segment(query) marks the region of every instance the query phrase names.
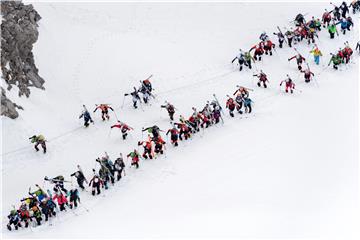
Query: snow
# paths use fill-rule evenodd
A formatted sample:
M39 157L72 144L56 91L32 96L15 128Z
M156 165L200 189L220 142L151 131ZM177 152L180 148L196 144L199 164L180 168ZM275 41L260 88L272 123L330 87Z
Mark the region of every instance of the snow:
M325 3L185 3L33 3L41 16L39 39L34 48L35 58L42 77L46 80L45 91L33 90L30 99L17 99L17 92L13 90L8 95L25 108L17 120L1 119L4 139L2 146L2 225L4 238L70 238L196 237L300 238L345 239L358 239L359 209L359 165L358 58L356 53L349 65L336 72L331 67L323 70L329 59L329 53L337 50L346 40L354 47L359 35L358 27L346 34L330 40L327 31L321 31L318 45L324 54L320 66L316 66L307 52L312 48L303 43L296 47L308 59L317 81L305 84L294 63L286 60L296 52L290 48L277 49L272 57L267 56L256 66L269 75L269 89L258 88L250 70L240 72L230 62L240 48L247 48L258 42L258 35L265 30L277 44L274 33L277 25L286 27L299 11L320 17L325 7L331 8ZM254 102L254 113L246 117L237 114L232 120L226 112L225 124L213 127L174 148L168 144L166 155L153 160L142 161L138 170L126 168L126 177L101 196L93 197L88 193L81 193L81 199L88 212L82 206L76 212L77 216L67 211L54 220L52 225L8 233L5 227L7 212L37 183L47 188L52 187L43 181L43 177L62 175L68 179L79 163L89 179L96 159L107 151L112 159L133 149L141 138L141 128L155 124L166 130L170 127L167 113L158 106L166 100L174 104L181 114L188 117L192 107L202 108L215 92L223 107L227 94L233 94L236 84L255 89L250 95ZM78 118L83 103L92 111L95 103L111 103L120 119L136 129L124 142L119 131L110 129L116 118L112 112L110 122L102 122L98 112L92 115L96 123L85 130ZM158 98L142 109L133 110L130 98L125 98L124 108L120 109L124 94L150 75ZM42 133L49 140L47 154L36 153L28 141L29 136ZM279 82L287 77L289 73L301 91L290 95L279 90ZM355 26L358 26L358 18L354 16Z

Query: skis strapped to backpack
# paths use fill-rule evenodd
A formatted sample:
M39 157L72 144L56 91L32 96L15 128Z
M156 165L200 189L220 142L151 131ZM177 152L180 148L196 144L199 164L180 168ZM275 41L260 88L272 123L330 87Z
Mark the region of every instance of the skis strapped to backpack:
M213 96L215 100L219 107L222 114L225 115L223 110L215 94L213 94ZM221 114L220 113L220 118L222 122L223 124L224 122L224 121Z

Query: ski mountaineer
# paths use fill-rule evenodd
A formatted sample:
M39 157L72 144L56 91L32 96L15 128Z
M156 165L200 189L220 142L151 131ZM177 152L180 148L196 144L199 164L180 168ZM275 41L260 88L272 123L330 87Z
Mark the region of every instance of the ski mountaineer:
M149 127L142 129L142 132L147 131L149 132L147 133L151 133L153 138L157 138L160 134L161 133L159 132L163 130L160 130L158 126L154 125L155 126Z
M302 55L298 53L298 54L295 55L289 58L288 61L291 61L292 59L296 59L296 62L298 66L298 70L301 70L302 68L302 64L304 60L305 62L305 59Z
M42 218L42 214L38 206L36 204L35 206L29 207L30 211L31 219L30 221L32 221L32 219L36 219L35 220L38 226L41 225L41 221L43 220Z
M349 13L349 7L348 7L346 2L343 1L341 5L340 4L341 16L344 18L346 18L346 14Z
M75 188L76 189L71 189L69 193L69 195L70 209L77 208L78 204L79 202L80 204L80 199L78 190Z
M252 100L248 97L247 97L243 98L243 99L245 111L245 113L251 113L252 111L252 104L251 106Z
M203 128L208 128L211 124L211 114L208 114L207 110L204 108L203 110L199 112L198 117L201 121L200 127Z
M165 100L165 105L161 105L161 108L165 108L167 111L169 115L171 121L173 121L174 120L175 108L173 105L166 101Z
M317 64L315 65L319 65L320 61L320 57L322 56L322 53L317 46L316 44L315 47L315 48L309 52L314 56L314 62Z
M358 11L360 8L360 0L354 0L350 3L349 8L352 7L353 11L352 9L353 14L355 14L357 10Z
M175 123L173 124L179 128L177 129L180 129L179 135L179 139L182 141L183 139L183 135L185 140L189 139L191 136L191 131L190 129L185 122L186 121L180 120L180 123Z
M121 130L122 134L123 141L124 140L125 140L128 134L127 132L131 130L135 130L133 128L124 123L120 121L117 121L117 124L115 124L110 127L111 129L114 128L119 128Z
M280 86L282 86L282 85L285 81L285 91L287 94L290 89L291 94L293 93L293 89L295 89L295 85L292 80L289 76L288 74L287 77L285 80L281 81Z
M125 164L123 160L123 156L121 152L120 155L120 157L115 160L114 165L114 177L116 172L117 174L117 181L121 181L120 180L122 176L122 172L123 172L125 168Z
M334 25L336 25L340 24L341 30L344 36L346 34L346 30L349 30L350 32L350 28L353 24L352 19L351 21L351 17L349 22L347 19L343 18L342 18L339 22Z
M360 54L360 41L358 41L356 45L355 51L356 50L358 50Z
M292 42L295 36L294 32L293 31L291 27L289 31L288 29L285 33L286 38L287 38L288 45L291 49L292 45Z
M352 53L353 55L353 50L351 48L348 44L345 44L345 48L342 50L345 61L345 64L349 63L351 58Z
M90 180L89 185L90 186L92 187L92 195L95 196L96 191L98 196L101 192L100 187L103 186L103 183L99 176L95 174L95 169L93 169L94 175L92 179Z
M130 93L125 93L124 96L132 95L133 106L136 110L137 108L137 102L139 101L141 105L141 98L140 98L138 90L134 87L134 91Z
M264 42L269 39L269 38L265 31L264 32L263 31L259 37L259 39L263 42Z
M55 185L53 189L55 191L53 192L64 191L62 192L67 193L67 189L64 188L64 181L65 181L63 176L61 175L58 176L54 178L50 178L50 180L46 175L44 179L45 181L49 181L50 183Z
M166 133L167 136L170 133L171 144L175 146L176 148L178 145L179 132L175 127L175 125L173 128L169 129Z
M109 108L110 110L114 111L114 109L107 104L99 104L101 105L96 105L96 107L94 111L93 110L94 114L99 108L101 111L102 116L101 114L101 116L103 121L107 120L105 119L109 120L110 118L109 114L108 113Z
M134 151L129 153L127 156L127 158L131 157L132 160L131 165L131 166L135 166L137 170L139 167L139 163L140 155L136 149L134 149Z
M260 70L260 74L256 74L252 75L258 77L259 81L257 83L258 87L261 87L261 83L263 83L263 87L266 88L267 88L266 82L268 82L267 75L265 73L264 74L262 70Z
M8 230L11 231L12 229L11 225L14 225L15 230L18 230L19 227L21 227L20 218L18 213L17 210L14 209L9 212L11 213L7 216L9 220L9 221L7 225Z
M304 18L303 14L299 13L295 18L295 19L294 21L296 26L301 26L302 24L306 24L305 18Z
M25 227L26 229L29 225L29 221L31 220L29 211L28 210L26 203L22 203L17 211L18 211L20 219L20 222L24 222L25 223Z
M114 184L115 181L113 167L113 163L110 159L109 155L105 151L105 156L96 159L97 163L98 161L101 167L99 171L99 175L104 181L104 185L106 189L108 188L108 184L107 184L111 179L111 183Z
M36 151L39 151L38 145L39 146L40 144L43 150L44 155L45 154L47 150L45 137L44 136L40 134L41 135L34 135L28 139L32 140L31 141L31 143L35 143L34 147Z
M142 155L142 157L145 159L149 159L147 158L153 159L154 153L153 154L153 149L150 135L149 134L149 139L146 141L140 141L138 142L138 146L142 146L144 147L144 151Z
M236 101L235 103L234 99L229 96L228 97L228 98L226 102L226 108L230 109L229 110L229 114L231 117L235 117L234 116L233 110L234 112L236 105Z
M339 20L340 20L341 16L340 12L340 8L336 6L333 4L332 5L334 6L334 10L333 8L332 12L334 16L334 19Z
M331 12L328 12L326 8L325 11L322 16L323 28L324 26L324 28L329 26L332 18L331 16Z
M84 108L80 116L79 115L79 119L84 118L84 126L87 127L89 126L89 121L94 124L94 121L92 119L90 114L85 105L83 105L83 109Z
M70 175L71 177L75 177L77 181L79 187L83 190L85 190L84 183L86 179L83 173L81 173L83 172L79 170L75 172Z
M40 204L41 210L45 217L45 221L48 221L49 217L56 216L56 212L55 210L57 207L54 201L49 197L47 197L44 201L40 202Z
M308 69L304 70L301 70L302 73L304 73L304 78L306 83L309 83L311 79L311 76L314 76L314 73L310 71L309 67Z
M268 55L272 56L272 49L275 49L275 45L276 44L272 43L272 41L268 39L268 41L267 39L264 43L264 50L266 55L270 54Z
M279 31L278 33L274 33L276 32L272 33L278 37L279 47L280 48L284 47L283 46L283 43L285 39L285 37L282 32Z
M69 204L67 199L65 195L61 192L60 193L56 193L52 198L55 202L56 200L60 210L61 211L67 210L65 208L65 205L69 207Z
M155 153L158 154L163 154L164 152L166 142L161 138L161 136L156 137L158 138L152 138L151 141L153 141L155 145L154 150Z
M233 93L234 97L237 93L240 93L242 97L247 97L249 96L249 92L247 88L242 86L236 86L239 88Z
M257 62L257 60L261 61L262 55L264 54L264 50L262 44L258 44L256 45L251 48L250 48L249 52L250 52L255 49L253 57Z
M329 67L332 62L333 64L333 68L337 70L338 69L338 65L342 63L342 60L340 56L339 55L330 53L331 57L332 56L328 64Z
M247 65L249 69L252 69L252 61L255 65L255 59L252 57L250 52L248 51L244 53L245 65L246 67Z
M238 93L235 98L236 106L236 111L237 109L238 113L243 114L243 111L241 110L243 105L243 95L242 97L241 93Z
M47 194L40 188L38 184L34 185L38 188L36 191L32 192L31 193L29 188L29 195L31 196L35 196L39 202L43 201L43 199L47 198Z
M239 50L239 54L230 62L232 63L236 60L238 60L239 67L239 71L242 71L243 67L243 64L247 65L245 58L245 56L244 52L240 49Z
M339 35L337 30L336 25L333 21L328 27L328 31L330 35L330 39L334 39L335 33L338 35Z

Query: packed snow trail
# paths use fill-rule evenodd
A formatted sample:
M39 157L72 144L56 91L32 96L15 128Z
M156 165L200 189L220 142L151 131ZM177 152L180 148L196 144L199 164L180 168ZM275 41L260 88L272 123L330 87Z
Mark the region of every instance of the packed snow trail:
M297 191L293 191L290 187L299 184L290 174L285 178L277 178L274 176L283 176L283 171L277 171L284 168L295 176L298 176L302 183L304 182L303 175L304 172L296 171L296 168L315 172L327 166L329 175L323 173L323 178L329 180L331 176L338 181L337 184L338 188L334 187L334 189L343 189L343 191L351 190L353 185L349 184L347 188L341 188L345 183L350 183L354 176L353 171L353 162L347 161L342 167L344 175L336 171L338 162L329 160L336 160L331 155L327 156L327 161L323 162L317 158L307 154L308 150L304 150L304 152L298 152L303 147L312 148L312 145L318 145L318 142L326 142L328 146L341 146L345 149L352 147L354 143L350 141L345 143L351 144L345 148L344 143L338 142L335 138L333 143L321 138L309 139L305 134L307 129L298 130L290 123L299 121L300 119L305 120L308 131L324 128L323 123L323 118L318 116L317 111L327 105L330 100L334 108L344 112L342 117L326 108L323 110L329 116L342 122L349 121L346 117L350 117L350 124L345 124L348 126L357 126L356 122L357 116L349 115L351 111L357 112L355 106L358 101L354 101L353 96L357 96L355 84L353 76L356 76L354 67L340 73L325 72L321 73L323 79L319 81L320 85L319 89L314 88L310 88L310 85L304 85L306 88L301 95L297 93L297 97L278 95L277 81L285 78L285 74L277 72L278 69L288 72L288 67L293 68L292 64L288 66L283 62L275 63L276 55L271 58L265 58L262 67L269 76L270 82L275 84L267 91L259 88L252 96L255 101L254 110L257 118L241 119L236 119L229 121L226 118L224 127L210 129L205 131L205 135L203 139L184 143L180 143L188 146L169 151L167 159L161 158L151 162L143 162L140 171L134 171L127 177L122 180L126 180L105 193L106 195L110 195L114 202L120 197L123 204L136 204L131 212L127 213L127 209L123 209L121 204L114 206L117 210L111 209L112 212L125 213L126 218L121 223L124 228L121 236L133 236L133 234L139 236L173 236L171 233L181 236L191 233L196 236L199 234L220 235L225 232L230 235L240 235L272 234L278 237L280 227L274 224L269 227L265 227L268 223L267 218L274 220L275 215L282 211L271 213L272 210L266 207L262 210L269 210L269 215L257 213L255 209L251 208L256 201L258 193L263 194L262 199L267 199L264 206L273 199L285 208L288 208L291 213L298 211L285 203L281 199L281 197L288 200L296 201L296 199L291 197L286 197L282 188L276 188L276 186L284 186L284 183L280 181L285 179L290 182L286 189L302 199L301 193L314 201L310 203L306 201L299 205L309 208L310 213L319 202L316 199L311 197L305 188L296 188ZM13 158L5 159L5 168L8 173L4 173L4 179L12 180L10 175L21 174L27 175L27 179L34 179L33 183L42 178L42 172L39 177L39 171L32 173L25 173L21 168L24 170L30 166L36 166L46 170L46 175L51 176L51 175L62 174L65 176L72 171L80 160L84 170L87 171L92 168L94 163L93 159L102 154L103 150L108 150L111 157L117 156L119 151L126 153L140 137L135 135L131 141L123 142L120 139L120 135L112 134L111 138L107 137L109 127L109 123L96 123L96 128L91 125L90 128L83 131L79 131L79 134L71 134L57 139L59 142L55 145L50 144L49 149L49 155L44 156L34 153L31 148L28 152L16 156L16 165L12 163ZM208 81L204 81L207 85L197 83L197 82L186 84L177 84L178 89L171 91L171 86L164 90L170 93L166 95L172 98L172 102L182 110L190 111L191 107L195 105L201 107L206 100L210 99L214 91L219 97L232 92L237 84L241 84L256 88L251 78L242 73L234 72L225 77ZM96 226L93 226L91 231L86 232L70 227L73 224L79 228L82 226L87 229L92 223L87 219L76 220L73 215L68 213L66 216L68 220L62 224L56 225L56 229L50 230L46 229L30 236L51 236L52 232L58 234L65 236L80 236L79 233L86 234L93 237L97 235ZM139 111L135 112L129 107L124 109L123 114L120 118L129 123L137 123L137 129L141 129L141 126L157 123L159 122L159 111L157 104L153 102L153 105L145 108L145 113ZM324 88L332 94L337 93L338 79L331 78L332 73L338 77L346 75L349 81L342 83L343 89L348 91L348 96L342 96L345 102L349 102L349 105L344 105L337 101L333 102L331 95L321 92ZM236 215L245 217L241 221L245 229L240 233L235 231L237 227L231 224L227 227L218 230L214 227L209 227L216 223L221 223L223 218ZM100 214L103 210L108 211L107 206L99 203L104 199L98 198L95 199L82 193L83 198L87 197L86 202L91 203L92 212L88 214L91 219L96 215ZM301 228L305 228L308 235L316 234L322 230L310 229L310 222L308 225L300 221L298 224L298 229L291 227L296 225L289 225L283 236L294 232L303 236ZM231 214L221 207L224 200L216 201L218 194L225 200L228 193L233 199L237 199L239 205L235 205L230 211L238 214ZM207 209L207 205L200 206L209 201L209 208L211 203L218 207L220 212L215 214L216 210L212 207L212 218L220 217L213 223L206 221L203 210ZM179 225L184 226L185 231L179 231L176 225L172 226L163 221L163 219L171 219L171 215L167 216L166 212L174 214L180 214ZM192 206L190 212L185 209L176 210L173 206L167 204L161 199L149 196L161 196L164 188L170 193L162 197L169 198L170 202L177 203L177 206L188 207ZM323 192L323 187L325 183L311 174L305 185L318 187L318 192ZM19 189L27 189L28 182L19 183L25 187L16 186L12 191L5 187L6 192L15 197L10 198L4 202L14 202L14 199L18 199ZM183 191L188 191L192 193L190 195L199 196L195 199L187 199L175 192L176 186ZM285 143L292 139L296 141L296 136L308 142L304 147L300 144L295 146ZM292 151L300 154L289 162L279 156L280 152L292 157ZM253 224L256 223L250 219L257 215L258 225L262 226L262 232L256 231ZM279 139L270 136L275 135L278 137L282 136L285 145L284 149L279 150ZM157 186L160 191L156 194L153 192L147 192L146 188L153 185ZM350 133L349 135L335 131L335 136L340 136L345 135L345 139L353 139L354 135ZM123 91L119 92L119 97L109 98L113 102L117 102L120 106L122 95ZM225 185L227 189L235 190L237 187L243 190L237 195L233 192L229 192L223 191ZM164 113L159 125L167 126L168 122L166 114ZM187 219L186 214L194 217L195 222L184 224L183 220ZM133 220L144 228L140 234L132 224ZM282 49L285 50L281 57L285 59L293 53L290 49ZM348 156L341 154L344 159L353 159L353 151L348 151ZM275 189L274 193L270 194L265 187L258 191L257 190L261 185L266 186L270 189ZM259 140L254 132L264 133L266 140L265 143L261 136ZM218 147L223 146L226 141L225 149L219 152L212 150ZM155 85L162 86L162 83L167 84L169 78L164 78L164 82L155 82ZM209 186L213 186L216 191L210 191L206 195L206 190ZM318 119L307 118L301 114L317 116ZM163 208L154 208L161 212L151 213L155 206L163 206ZM269 176L264 179L255 181L254 177ZM196 222L204 222L199 226L197 223L197 229L191 227ZM79 110L74 111L72 120L78 116ZM88 102L108 102L108 97L102 101L97 100ZM314 148L313 152L317 154L324 151ZM230 59L236 50L233 45L231 55L228 59ZM192 179L200 180L201 185L197 185ZM199 191L209 197L203 198L199 195ZM286 218L286 214L281 216L278 220L282 219L282 223ZM239 213L239 206L246 208L250 207L250 210L242 209ZM346 38L351 38L355 32L351 32ZM305 161L304 168L297 164ZM332 47L327 48L330 52L337 49ZM155 215L161 216L157 219L149 218ZM299 211L298 219L305 214ZM250 34L252 39L256 39L256 34ZM291 135L287 135L288 131L283 131L283 129L290 130ZM123 145L120 150L118 145L119 141ZM110 198L106 197L104 201L111 202ZM226 201L229 210L232 204ZM317 96L315 104L311 98ZM28 236L26 232L18 234L24 236ZM99 117L97 114L94 118L99 122ZM93 95L103 95L101 91ZM146 199L146 202L136 200L138 199ZM138 121L144 117L147 121ZM321 149L328 149L321 146L316 146ZM161 229L155 226L157 221ZM236 79L239 76L241 77L241 82ZM263 128L270 125L272 129ZM214 182L213 178L222 180ZM316 222L319 219L325 219L314 217ZM71 117L72 108L68 112ZM67 131L74 127L66 127ZM252 169L257 170L250 175ZM249 189L243 187L250 184ZM246 191L250 197L244 196ZM314 167L314 162L309 160L317 160ZM325 117L327 123L332 123ZM139 223L139 213L142 217ZM154 225L147 223L155 221ZM110 231L104 234L112 235ZM344 226L339 224L337 229ZM200 78L207 79L207 78L200 75ZM322 84L321 81L330 80ZM197 85L197 89L190 88ZM75 106L82 106L80 102ZM204 148L211 146L211 150ZM219 161L221 159L226 161L223 163ZM233 177L237 181L230 181ZM204 154L206 157L206 162L204 162ZM184 200L178 202L177 198ZM295 68L293 73L298 73ZM63 114L68 119L68 114ZM288 124L285 119L290 119ZM69 124L69 119L64 122ZM325 44L320 48L326 48ZM87 99L91 99L91 93ZM330 149L337 151L335 147ZM250 178L255 184L251 184ZM255 161L253 166L250 162ZM95 135L97 139L91 138ZM33 126L29 129L36 129ZM330 201L329 206L334 202ZM310 97L310 101L305 100ZM219 99L222 103L224 99ZM295 117L290 117L293 113ZM241 130L235 132L234 129ZM346 133L346 129L341 129ZM338 153L342 153L341 148ZM62 162L57 162L60 158ZM262 161L262 159L267 160L267 162ZM256 184L260 180L261 184ZM170 197L172 192L174 197ZM275 197L277 193L280 197ZM327 41L329 44L334 42ZM264 97L265 92L268 96ZM19 139L24 136L18 136ZM322 96L326 101L321 99ZM181 154L181 156L175 155L176 154ZM229 165L230 169L225 166ZM207 142L203 142L206 138ZM309 166L308 170L305 166ZM180 175L180 178L175 176ZM227 171L220 171L223 169ZM34 130L28 132L34 132Z

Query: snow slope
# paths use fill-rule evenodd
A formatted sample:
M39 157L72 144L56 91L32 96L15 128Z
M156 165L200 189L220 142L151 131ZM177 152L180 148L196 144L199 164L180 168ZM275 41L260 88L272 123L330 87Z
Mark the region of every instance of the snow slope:
M46 176L64 175L68 179L79 163L89 178L96 159L106 150L112 159L133 149L141 138L141 128L155 124L166 130L170 125L166 112L158 106L167 100L174 104L181 114L188 116L193 106L200 108L216 93L222 104L238 83L256 90L250 94L254 102L254 113L245 118L238 115L233 119L225 116L225 124L210 128L174 149L169 145L166 155L155 160L141 162L140 170L126 168L126 177L105 193L105 197L93 197L86 193L81 194L82 202L90 211L79 208L75 215L70 212L60 215L51 227L47 226L15 232L2 231L5 238L134 237L262 237L329 238L355 239L359 236L358 159L358 57L353 57L353 63L337 72L323 67L329 60L329 53L343 46L343 41L349 41L353 47L359 36L358 28L333 40L323 30L318 45L324 54L321 66L316 66L310 61L310 67L315 72L317 83L304 84L294 62L288 63L287 58L296 53L290 48L277 49L273 57L266 56L256 67L269 75L270 86L267 90L257 88L251 71L240 72L229 63L241 47L245 49L258 42L258 35L264 30L271 34L278 26L290 26L290 22L299 11L320 17L325 7L331 8L325 3L161 3L34 3L42 18L40 25L40 36L35 48L35 60L46 83L46 91L33 90L31 98L17 101L26 109L16 121L2 118L4 140L2 144L2 219L4 220L12 205L25 195L29 187L38 183L50 188L42 179ZM108 122L102 122L98 113L93 116L97 123L84 130L81 121L77 119L83 103L92 110L95 103L112 103L118 117L136 129L127 141L122 141L119 131L109 131L109 126L115 122L115 116ZM129 91L150 74L154 74L153 85L158 98L141 111L132 109L130 99L125 99L125 107L121 109L124 93ZM44 134L49 141L47 154L35 153L27 138L38 133ZM292 76L301 91L289 96L280 92L278 84L288 73ZM307 58L310 47L302 42L298 48ZM9 94L13 99L18 94L14 91ZM355 25L358 26L358 18L354 17Z

